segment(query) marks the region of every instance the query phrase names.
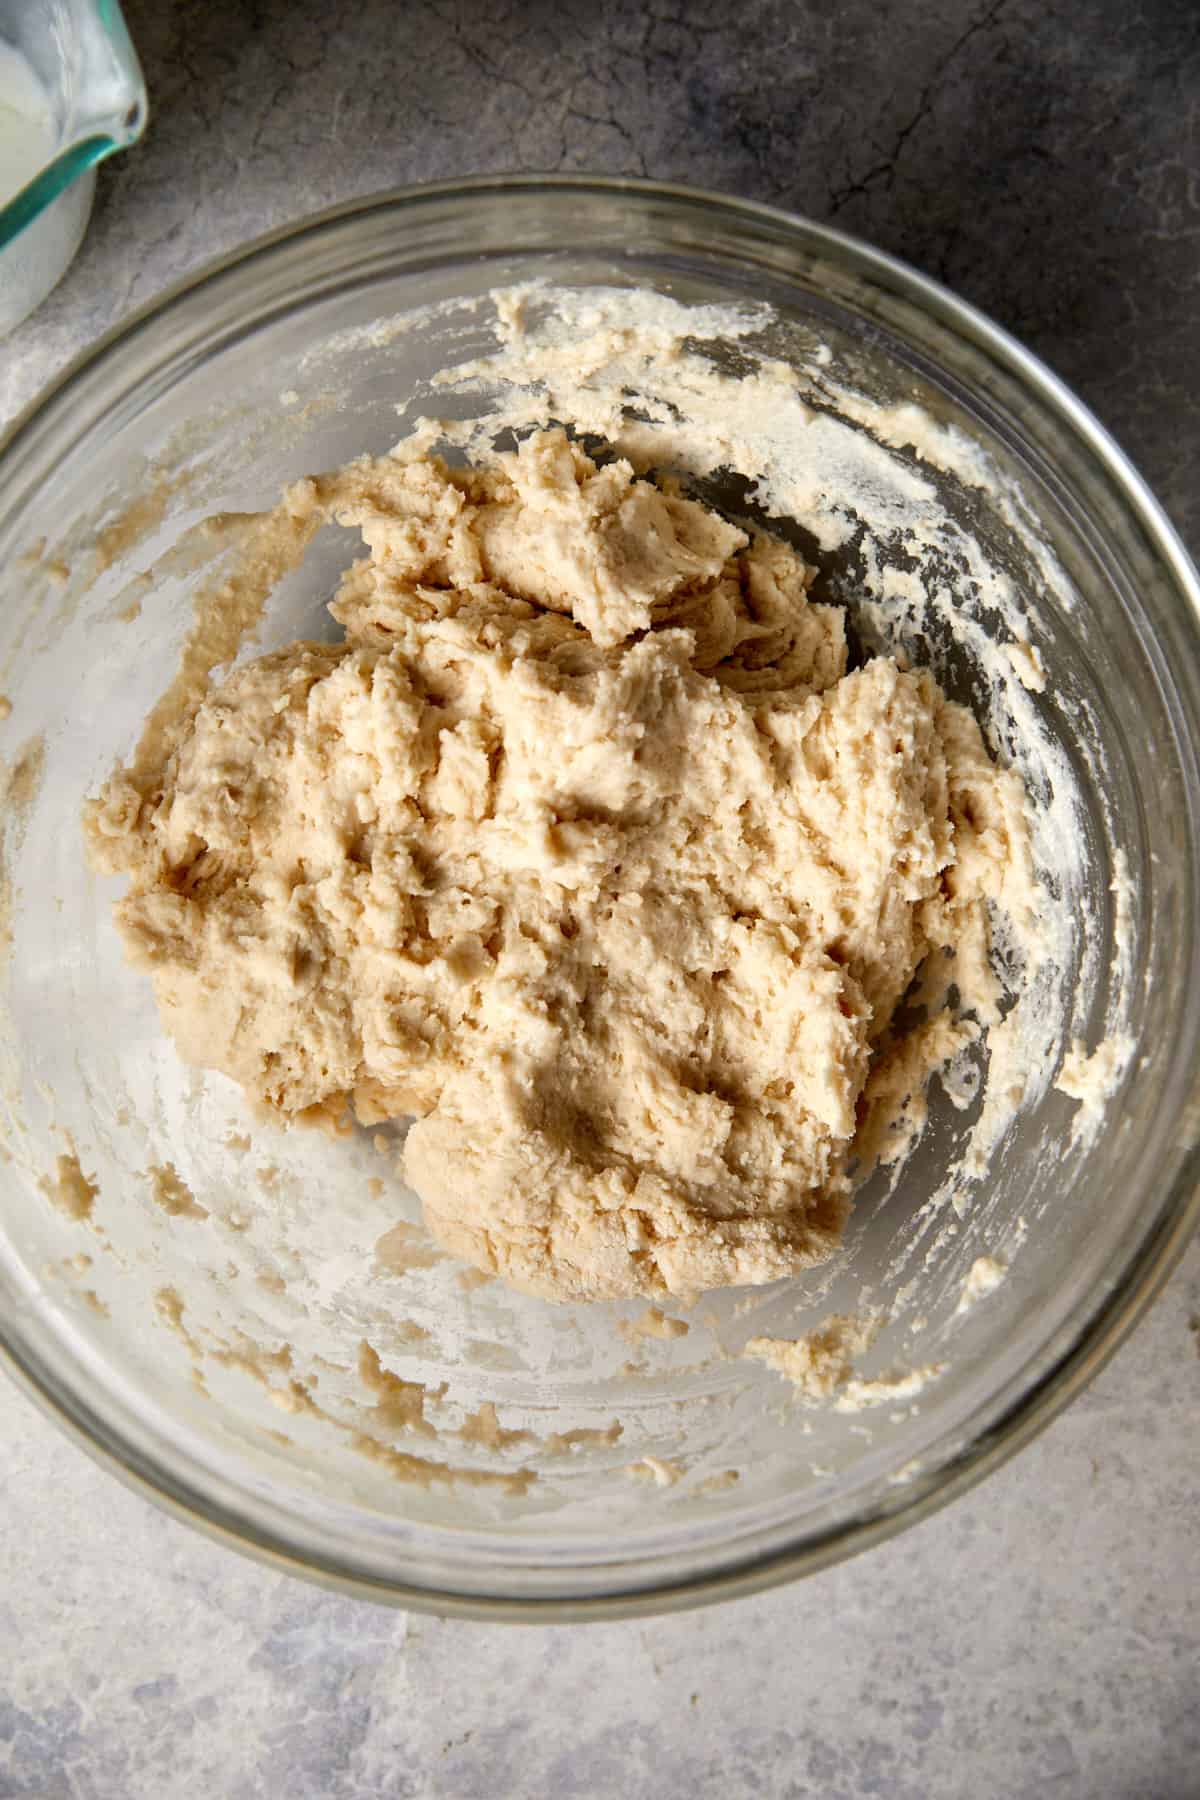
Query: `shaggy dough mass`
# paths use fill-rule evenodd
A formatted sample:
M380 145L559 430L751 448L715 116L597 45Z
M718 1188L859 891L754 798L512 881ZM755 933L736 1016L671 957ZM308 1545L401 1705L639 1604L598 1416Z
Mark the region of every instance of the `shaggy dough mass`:
M341 471L332 497L305 483L288 498L359 526L370 553L350 570L332 607L343 643L302 642L236 667L176 724L160 769L120 771L89 810L88 831L97 866L132 876L115 914L131 960L152 973L165 1026L188 1062L225 1071L259 1107L284 1120L354 1114L364 1123L413 1114L404 1163L435 1235L453 1251L524 1289L563 1299L765 1282L826 1258L848 1211L849 1178L897 1005L928 957L985 1024L996 1012L986 913L1027 866L1021 784L990 761L972 716L944 698L932 677L881 657L848 674L842 612L807 599L811 572L780 540L747 534L674 490L638 480L621 461L598 468L560 432L546 432L472 473L400 453ZM939 1055L962 1046L968 1029L942 1031Z

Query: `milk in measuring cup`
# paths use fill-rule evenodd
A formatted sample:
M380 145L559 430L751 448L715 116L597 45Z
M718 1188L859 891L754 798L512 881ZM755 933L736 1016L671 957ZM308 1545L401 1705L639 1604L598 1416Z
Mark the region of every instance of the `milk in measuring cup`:
M56 145L50 101L47 92L25 57L10 45L0 42L0 207L12 199L52 158Z
M90 211L95 178L90 168L73 180L31 219L5 220L5 207L53 160L61 148L50 94L27 59L11 45L0 39L0 335L10 329L37 306L66 270L83 236ZM14 234L8 224L20 224Z

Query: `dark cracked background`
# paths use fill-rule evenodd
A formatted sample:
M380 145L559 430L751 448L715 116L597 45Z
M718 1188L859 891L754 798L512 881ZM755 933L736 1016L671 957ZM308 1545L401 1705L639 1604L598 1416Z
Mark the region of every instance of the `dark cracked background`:
M154 118L144 144L101 171L98 212L84 255L45 309L5 347L7 411L29 398L60 357L207 256L309 210L393 184L483 171L573 170L644 175L727 190L835 223L907 259L984 308L1045 358L1093 406L1145 473L1194 548L1200 538L1200 442L1191 401L1200 380L1200 7L1195 0L1046 5L1043 0L993 0L987 5L761 0L640 5L575 1L317 4L312 0L128 0L125 9L146 70Z

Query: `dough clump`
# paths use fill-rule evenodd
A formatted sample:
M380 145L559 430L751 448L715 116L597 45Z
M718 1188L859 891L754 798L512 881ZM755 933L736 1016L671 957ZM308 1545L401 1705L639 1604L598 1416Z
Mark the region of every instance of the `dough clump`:
M345 641L297 643L232 668L174 723L161 759L117 773L87 813L94 864L132 878L114 913L130 959L152 975L164 1025L188 1063L222 1071L277 1120L413 1117L404 1162L434 1234L453 1252L523 1289L558 1299L679 1293L782 1277L827 1258L842 1233L872 1067L886 1058L896 1008L922 965L936 961L983 1023L997 1014L987 912L1028 864L1021 783L991 762L971 714L946 700L931 675L879 657L848 673L843 612L808 599L812 572L783 541L747 532L617 460L598 467L560 431L545 431L471 472L412 454L360 461L298 499L360 529L369 553L350 569L331 608Z

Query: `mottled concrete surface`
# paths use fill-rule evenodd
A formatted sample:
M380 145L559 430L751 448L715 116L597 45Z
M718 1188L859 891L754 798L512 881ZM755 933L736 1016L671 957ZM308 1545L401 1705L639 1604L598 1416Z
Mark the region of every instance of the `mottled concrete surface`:
M332 1599L221 1552L127 1494L0 1385L0 1799L194 1800L327 1796L805 1797L1196 1800L1200 1790L1200 1552L1197 1548L1200 1251L1196 1246L1148 1321L1091 1391L1029 1451L983 1488L889 1547L779 1594L652 1624L518 1630L432 1622ZM207 257L300 212L393 183L488 169L582 169L693 181L832 219L941 277L1013 329L1076 386L1137 460L1196 549L1200 507L1200 15L1193 0L1048 8L1043 0L688 3L317 4L315 0L128 0L126 10L146 66L156 118L144 146L101 173L97 218L80 261L38 315L0 347L0 417L12 414L74 353L125 312Z

